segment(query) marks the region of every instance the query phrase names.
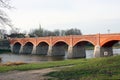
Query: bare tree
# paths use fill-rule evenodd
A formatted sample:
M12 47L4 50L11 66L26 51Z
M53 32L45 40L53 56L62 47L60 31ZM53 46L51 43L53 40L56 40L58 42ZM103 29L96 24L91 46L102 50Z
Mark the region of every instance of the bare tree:
M11 9L12 7L10 5L10 0L0 0L0 27L3 27L7 25L8 26L12 28L13 29L10 18L8 16L3 10L4 9Z
M30 34L34 36L35 35L39 37L43 37L43 35L44 29L42 28L41 27L40 25L38 29L31 30L30 33Z

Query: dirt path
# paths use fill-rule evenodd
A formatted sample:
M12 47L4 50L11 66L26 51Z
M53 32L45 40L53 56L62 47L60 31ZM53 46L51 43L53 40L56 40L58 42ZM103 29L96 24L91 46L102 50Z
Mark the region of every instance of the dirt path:
M49 78L46 76L42 76L48 73L53 71L57 71L57 69L52 68L48 68L46 69L35 70L25 71L11 71L4 73L0 73L0 80L46 80Z

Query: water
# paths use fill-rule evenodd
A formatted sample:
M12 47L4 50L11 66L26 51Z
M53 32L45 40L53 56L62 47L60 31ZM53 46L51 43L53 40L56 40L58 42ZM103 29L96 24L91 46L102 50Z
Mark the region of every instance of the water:
M66 58L59 56L61 57L53 57L47 56L33 55L29 55L17 54L7 53L3 53L5 54L0 54L0 57L2 57L2 63L9 62L29 62L27 63L33 62L37 62L50 61L56 61L63 60Z
M3 53L5 54L0 54L0 57L2 57L2 63L9 62L29 62L27 63L34 62L38 62L51 61L56 61L63 60L67 59L67 58L63 56L57 57L41 56L39 55L29 55L17 54L7 53ZM95 51L91 50L86 50L86 58L93 58L93 52ZM120 49L114 49L113 51L114 55L120 55Z

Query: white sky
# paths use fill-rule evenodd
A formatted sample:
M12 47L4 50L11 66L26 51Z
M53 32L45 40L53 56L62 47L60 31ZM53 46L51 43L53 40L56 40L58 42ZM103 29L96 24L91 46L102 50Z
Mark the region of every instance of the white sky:
M76 28L80 29L83 34L90 34L103 33L107 33L107 30L110 29L110 32L115 33L120 32L120 0L11 0L11 5L15 7L17 9L13 9L8 12L9 17L11 18L15 27L20 28L23 32L24 30L28 31L31 29L40 27L39 26L39 24L41 24L42 28L50 30L60 29L65 29Z

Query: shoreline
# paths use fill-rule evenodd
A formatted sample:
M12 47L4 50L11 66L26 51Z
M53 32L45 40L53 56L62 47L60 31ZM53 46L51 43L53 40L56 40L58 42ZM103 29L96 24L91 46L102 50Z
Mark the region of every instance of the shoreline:
M101 80L106 79L118 79L120 78L120 74L116 74L116 73L120 73L119 66L120 68L120 55L117 56L105 57L89 59L77 59L75 60L73 59L61 61L54 61L38 63L33 63L18 65L4 66L6 65L0 66L0 79L3 80L19 80L23 79L26 80L41 80L45 78L45 79L46 80L55 80L57 78L58 78L57 80L64 80L75 79L73 80L81 79L83 80L88 79L90 80L97 79ZM46 70L48 71L48 69L55 69L58 71L54 71L46 72L47 73L43 75L40 73L45 73L44 70L46 71ZM29 75L30 75L30 79L27 77L25 77ZM40 74L42 78L43 76L44 78L40 79ZM28 73L30 73L30 74L26 74ZM52 77L52 79L49 78ZM38 72L41 71L43 72ZM19 78L21 79L17 79L18 78ZM24 72L25 74L23 74ZM34 71L36 72L33 72Z

